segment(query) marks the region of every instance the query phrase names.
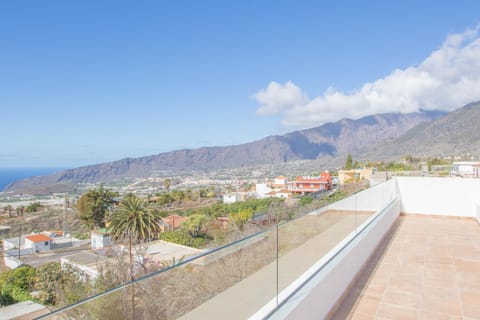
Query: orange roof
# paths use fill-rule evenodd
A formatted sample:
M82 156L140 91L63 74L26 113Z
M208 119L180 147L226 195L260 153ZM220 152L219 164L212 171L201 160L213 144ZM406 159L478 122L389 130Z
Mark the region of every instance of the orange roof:
M284 179L286 178L282 175L281 175L276 178L277 179Z
M24 237L27 239L28 239L33 242L41 242L50 241L51 239L51 238L45 235L41 234L34 234L36 235L31 235Z

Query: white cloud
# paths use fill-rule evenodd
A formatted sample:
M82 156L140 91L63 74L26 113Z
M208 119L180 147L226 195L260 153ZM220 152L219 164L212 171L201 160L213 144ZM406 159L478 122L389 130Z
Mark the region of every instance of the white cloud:
M308 102L308 98L301 90L301 89L290 81L286 82L285 85L280 84L274 81L269 83L266 89L262 89L257 93L253 95L253 98L257 100L261 106L257 111L257 114L262 115L270 115L279 113L294 107L303 105Z
M366 83L359 89L350 94L330 88L322 95L311 99L297 86L293 82L289 81L283 85L274 81L252 96L261 105L257 110L257 115L279 115L283 117L282 124L289 128L306 128L345 118L354 119L377 113L394 112L413 112L421 109L432 110L436 109L445 110L452 110L473 101L480 100L480 25L474 29L468 29L464 33L449 35L439 49L431 53L420 65L403 69L396 69L388 75L371 83Z

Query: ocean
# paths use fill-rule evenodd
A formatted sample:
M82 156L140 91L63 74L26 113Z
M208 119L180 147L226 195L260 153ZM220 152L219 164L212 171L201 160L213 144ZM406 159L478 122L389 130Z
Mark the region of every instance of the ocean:
M0 192L9 184L13 182L18 180L35 176L39 176L46 175L66 169L64 168L0 168Z

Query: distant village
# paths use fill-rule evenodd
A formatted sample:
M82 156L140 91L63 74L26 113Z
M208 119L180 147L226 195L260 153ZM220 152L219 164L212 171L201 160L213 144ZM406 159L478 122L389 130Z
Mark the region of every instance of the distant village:
M95 281L107 267L125 255L127 249L124 244L113 241L108 227L91 229L88 238L76 238L65 224L63 230L41 230L24 234L20 228L19 234L13 237L10 225L0 225L0 234L2 238L3 268L14 269L24 265L36 268L51 262L59 262L62 269L77 270L79 276L87 282ZM411 171L380 171L374 167L357 167L346 170L338 170L333 176L327 169L316 175L302 175L289 179L284 174L271 179L243 181L239 183L226 183L220 188L200 189L199 193L209 190L213 203L231 205L247 201L266 199L278 199L292 207L303 198L316 199L330 195L344 186L360 181L366 182L371 186L384 181L392 175L428 175L435 171L445 172L445 164L434 167L425 164L420 166L421 170ZM156 239L135 245L135 256L136 268L144 268L148 265L168 265L168 261L178 261L204 253L207 249L173 242L156 236ZM62 211L64 215L73 213L73 203L79 199L73 196L67 197L63 194L55 194L49 197L36 198L27 196L17 197L3 196L1 204L3 217L24 215L23 209L33 202ZM159 189L165 192L165 185L152 189L153 184L161 185L156 178L145 178L118 188L124 194L131 192L143 194L149 202L157 205L161 198L161 193L155 194ZM472 161L455 161L447 169L449 176L459 176L467 178L480 178L480 162ZM158 223L162 233L174 232L181 229L189 218L173 210L166 213ZM264 212L255 212L251 211L243 223L256 227L267 227L277 221ZM227 215L222 215L209 222L209 230L217 229L226 230L236 217ZM176 179L171 185L178 190L198 184L202 186L209 185L211 181L193 181L191 177L182 180ZM200 259L196 263L205 265L213 261Z

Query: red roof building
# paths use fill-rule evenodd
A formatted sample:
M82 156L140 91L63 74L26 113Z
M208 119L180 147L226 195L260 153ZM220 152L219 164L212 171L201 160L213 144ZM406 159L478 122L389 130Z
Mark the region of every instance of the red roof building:
M52 240L51 238L45 235L41 234L34 234L36 235L31 235L24 237L34 243L40 242L44 242Z
M292 182L291 189L292 192L298 194L306 194L320 191L331 190L332 180L331 175L327 172L323 172L318 176L300 176L296 177L295 181Z

